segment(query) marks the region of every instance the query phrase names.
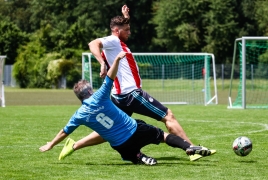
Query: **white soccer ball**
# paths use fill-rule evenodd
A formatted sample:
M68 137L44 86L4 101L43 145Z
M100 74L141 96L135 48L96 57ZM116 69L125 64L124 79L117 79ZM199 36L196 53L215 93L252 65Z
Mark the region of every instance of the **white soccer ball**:
M243 136L236 138L233 143L232 148L233 146L233 151L239 156L246 156L251 152L253 147L252 144L251 140L247 137Z

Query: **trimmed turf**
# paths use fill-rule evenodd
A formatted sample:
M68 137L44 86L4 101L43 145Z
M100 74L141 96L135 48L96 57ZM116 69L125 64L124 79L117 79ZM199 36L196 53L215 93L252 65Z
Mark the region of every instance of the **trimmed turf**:
M142 180L155 179L161 180L186 179L200 179L204 180L219 179L266 179L268 175L267 169L268 165L266 154L268 147L267 139L268 137L268 124L267 119L268 115L268 111L264 109L236 110L228 110L226 105L201 106L173 105L169 106L184 129L189 137L194 143L203 145L218 150L216 154L210 157L203 158L196 162L190 162L188 158L182 150L169 147L165 144L155 145L151 145L144 148L143 152L157 159L159 165L152 167L141 165L135 165L121 160L120 156L106 143L97 146L85 148L76 152L71 156L62 161L58 161L58 156L62 148L65 141L61 143L50 151L43 153L39 152L38 148L54 137L58 132L66 124L70 117L80 105L78 101L70 90L53 91L49 90L37 91L39 90L27 93L23 92L19 95L20 91L12 93L7 91L6 95L7 107L0 109L0 170L1 174L0 179L51 179L63 180L74 179L78 180L91 179L115 179L119 180L134 179ZM242 135L247 136L253 141L253 150L247 157L238 157L232 150L232 143L235 138ZM77 140L89 134L91 130L84 127L79 127L70 137ZM166 130L164 124L135 114L133 117L142 119L151 124ZM11 105L11 100L16 102L20 96L24 98L24 104L16 104ZM32 94L37 92L41 93L35 96ZM17 100L11 98L17 97Z

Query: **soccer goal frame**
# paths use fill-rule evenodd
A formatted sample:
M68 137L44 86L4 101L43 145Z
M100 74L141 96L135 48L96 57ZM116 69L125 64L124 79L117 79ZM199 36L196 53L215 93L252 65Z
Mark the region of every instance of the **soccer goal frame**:
M6 56L0 56L0 103L1 107L5 107L5 100L4 85L4 81L3 83L4 77L3 79L4 74L4 70L5 60Z
M139 67L139 71L141 76L143 89L163 104L201 104L203 105L218 104L218 99L216 81L215 56L210 53L132 53ZM93 53L82 53L82 79L88 80L93 88L95 89L99 88L101 84L96 82L102 80L99 76L100 67L98 62L92 54ZM166 75L176 67L172 74ZM158 77L152 77L155 73ZM179 87L182 83L185 87ZM185 96L189 96L187 100ZM175 77L172 76L176 73Z
M234 48L232 64L231 76L230 83L228 98L228 109L236 109L257 108L268 108L268 100L266 103L262 104L258 104L258 102L252 103L254 102L248 101L247 100L247 94L249 91L249 83L247 84L249 80L249 76L250 76L252 83L254 79L254 71L252 67L251 70L248 70L247 65L250 63L246 60L251 59L248 57L247 59L247 57L250 52L247 51L247 48L250 47L248 44L246 44L251 42L255 43L252 47L256 46L256 48L260 48L258 46L258 42L265 41L267 41L266 44L268 45L268 36L264 37L250 37L246 36L241 38L237 38L234 43ZM239 70L240 68L238 87L236 96L234 95L235 91L234 84L234 77L235 65L237 61L238 58L239 60ZM265 53L265 51L268 53L268 47L267 50L262 50L257 56L258 56L257 63L259 63L260 54L261 55ZM261 78L263 79L268 82L268 77L266 76ZM261 87L268 90L268 85L264 85L267 87ZM237 46L237 45L240 45L240 50ZM252 87L256 86L253 83ZM238 49L239 51L239 54L237 54ZM236 97L234 98L232 100L232 97ZM266 100L268 97L265 97Z

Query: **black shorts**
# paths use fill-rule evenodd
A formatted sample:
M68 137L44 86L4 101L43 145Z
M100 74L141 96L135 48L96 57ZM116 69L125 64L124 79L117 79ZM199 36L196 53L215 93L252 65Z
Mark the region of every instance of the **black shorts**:
M123 111L130 116L134 113L136 113L150 117L159 121L165 117L167 113L168 108L164 106L158 101L152 97L147 93L141 89L136 89L138 90L135 90L130 93L123 95L114 95L114 93L111 97L113 103L119 108Z
M132 161L135 165L137 162L137 155L140 151L141 148L149 144L159 144L159 143L164 141L164 134L163 130L148 124L141 120L136 120L137 122L137 129L133 135L125 142L122 144L118 146L112 146L112 148L119 152L123 160Z

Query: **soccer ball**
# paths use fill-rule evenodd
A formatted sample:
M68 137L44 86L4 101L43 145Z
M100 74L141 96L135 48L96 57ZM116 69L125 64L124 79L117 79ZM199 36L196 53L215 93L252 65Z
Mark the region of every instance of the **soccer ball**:
M247 137L243 136L240 137L236 138L233 143L233 151L239 156L247 156L252 150L252 146L253 148L251 140Z

